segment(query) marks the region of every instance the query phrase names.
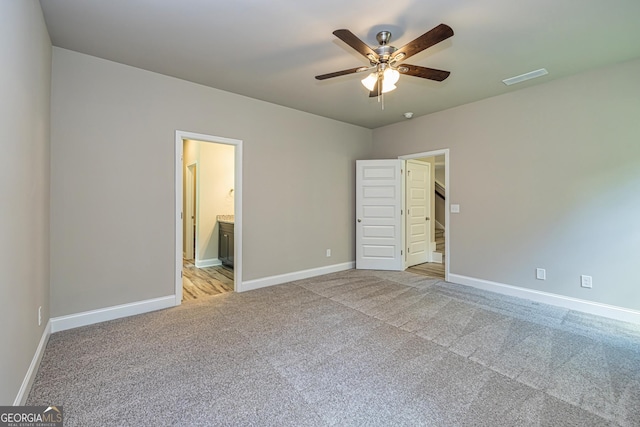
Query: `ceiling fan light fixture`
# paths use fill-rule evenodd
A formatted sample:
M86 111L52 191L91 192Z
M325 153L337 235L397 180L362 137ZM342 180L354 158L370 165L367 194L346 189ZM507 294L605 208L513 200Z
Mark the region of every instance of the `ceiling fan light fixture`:
M400 73L396 70L389 68L387 68L384 73L383 83L381 93L386 93L396 89L395 83L399 80ZM365 88L371 92L374 88L378 79L378 71L370 74L365 78L361 80L361 82Z
M361 82L366 89L367 87L367 90L372 91L377 81L377 73L371 73L365 78L361 80Z
M400 73L396 70L391 68L387 68L384 72L383 88L387 83L392 86L396 84L399 79Z

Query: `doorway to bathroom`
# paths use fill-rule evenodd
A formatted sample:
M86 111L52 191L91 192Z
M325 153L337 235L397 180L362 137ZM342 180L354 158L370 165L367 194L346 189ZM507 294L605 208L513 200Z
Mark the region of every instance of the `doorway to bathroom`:
M176 305L181 303L218 295L238 289L239 268L241 264L241 226L240 180L241 174L241 141L177 131L176 136L176 209L178 220L176 226Z

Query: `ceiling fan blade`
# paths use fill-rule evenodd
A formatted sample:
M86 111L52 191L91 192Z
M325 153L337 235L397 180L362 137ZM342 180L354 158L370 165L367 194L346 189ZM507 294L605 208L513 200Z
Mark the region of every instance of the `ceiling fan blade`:
M406 59L436 44L441 42L454 35L453 29L445 24L440 24L421 36L400 48L394 54L392 60L401 61Z
M413 76L437 81L443 81L450 75L449 71L440 70L413 65L405 64L401 64L397 69L401 74Z
M325 74L316 76L314 77L319 80L323 80L335 77L351 74L369 70L372 68L370 67L355 67L357 68L353 68Z
M369 97L376 97L380 95L382 90L383 80L384 77L382 72L378 74L378 79L372 90L370 92Z
M359 53L364 56L371 61L376 62L378 57L378 56L373 50L350 31L345 29L334 30L333 34L351 47Z

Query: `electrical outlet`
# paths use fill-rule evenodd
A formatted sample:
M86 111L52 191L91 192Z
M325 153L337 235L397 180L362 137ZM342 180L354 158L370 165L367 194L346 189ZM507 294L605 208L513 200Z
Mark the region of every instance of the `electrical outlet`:
M331 257L331 249L327 249L326 252L326 257Z
M582 275L581 276L581 286L585 288L592 288L592 276Z
M42 320L42 306L39 306L38 309L38 326L41 326Z
M541 268L536 268L536 279L541 280L546 280L546 270Z

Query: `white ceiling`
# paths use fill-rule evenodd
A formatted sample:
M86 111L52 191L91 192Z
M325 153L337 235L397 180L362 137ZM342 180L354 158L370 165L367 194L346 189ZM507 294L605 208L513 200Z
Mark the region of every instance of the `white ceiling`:
M360 0L40 0L53 45L125 64L370 128L374 128L404 120L403 113L410 110L416 117L598 67L640 57L640 0L396 0L390 1ZM333 30L347 28L371 47L377 45L374 35L383 28L393 33L391 44L399 48L440 23L448 24L456 32L453 37L410 58L407 63L451 71L451 77L440 83L409 76L401 76L398 89L384 96L384 107L369 95L359 81L364 75L350 75L318 82L313 76L368 64L366 60L332 34ZM506 88L500 80L544 67L550 75Z

